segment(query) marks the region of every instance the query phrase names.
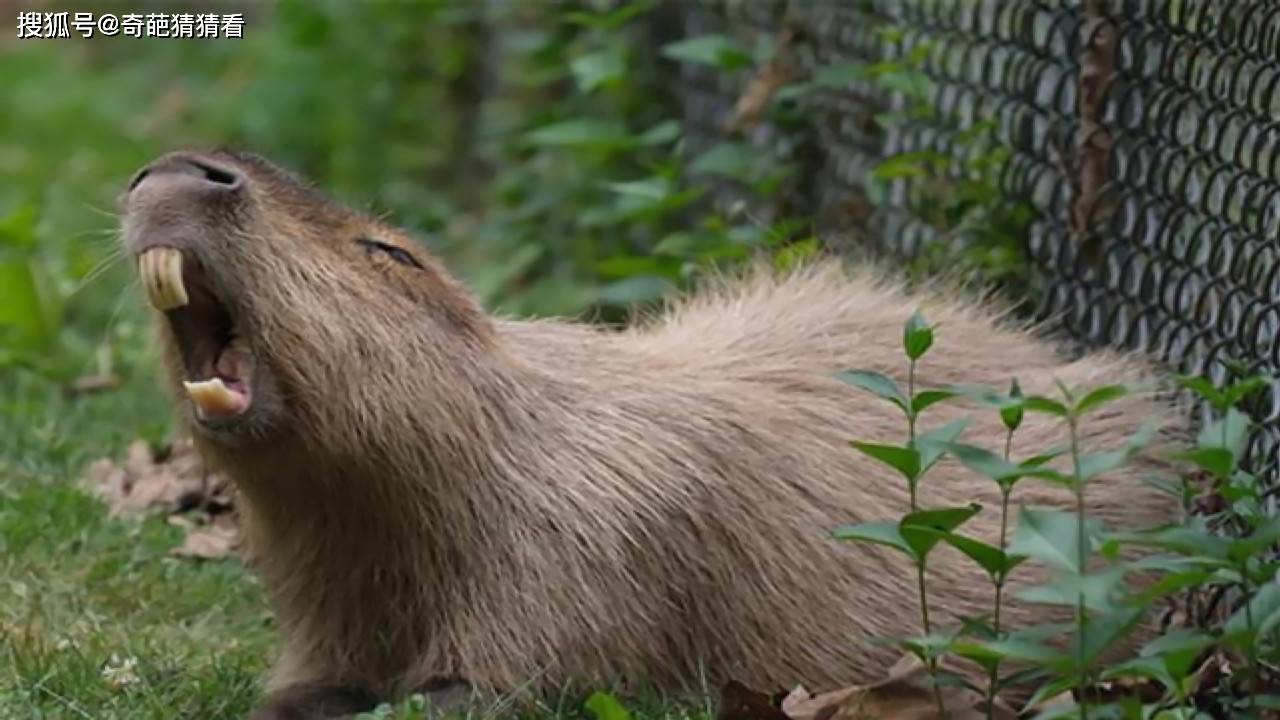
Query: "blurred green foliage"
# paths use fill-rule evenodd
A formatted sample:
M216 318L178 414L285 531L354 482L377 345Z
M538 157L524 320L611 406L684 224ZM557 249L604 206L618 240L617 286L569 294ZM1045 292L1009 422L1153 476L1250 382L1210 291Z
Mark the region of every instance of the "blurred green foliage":
M49 40L0 39L0 89L8 107L0 116L0 173L12 181L0 185L0 367L6 375L26 371L63 382L84 373L121 371L144 361L145 321L130 271L116 249L115 196L132 171L159 153L179 146L228 144L258 151L312 179L332 196L409 228L468 280L486 305L520 315L576 315L617 321L632 304L650 302L709 264L738 261L760 248L796 239L804 225L782 222L775 226L718 209L708 190L727 182L744 192L769 193L789 171L783 159L728 141L700 157L687 157L673 89L678 60L744 73L754 59L726 37L674 37L658 2L468 2L460 0L283 0L246 6L244 39L209 40L108 38Z

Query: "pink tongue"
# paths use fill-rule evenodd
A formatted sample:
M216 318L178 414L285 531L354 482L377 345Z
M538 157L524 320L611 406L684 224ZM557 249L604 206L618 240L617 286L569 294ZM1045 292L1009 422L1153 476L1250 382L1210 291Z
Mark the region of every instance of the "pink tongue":
M225 380L236 381L243 381L247 375L249 356L247 350L233 341L218 357L214 365L215 372Z

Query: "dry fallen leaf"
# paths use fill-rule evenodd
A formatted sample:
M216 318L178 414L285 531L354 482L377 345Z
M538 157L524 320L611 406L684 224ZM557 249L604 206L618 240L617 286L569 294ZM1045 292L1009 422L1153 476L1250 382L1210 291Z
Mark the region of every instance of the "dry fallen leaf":
M85 482L108 506L112 515L138 515L150 512L167 512L169 523L184 529L187 534L184 543L173 551L178 556L208 559L223 557L237 549L238 523L234 510L230 483L223 476L208 471L188 440L154 451L146 442L139 440L129 446L122 464L105 458L91 463L85 471Z
M928 670L915 655L907 655L890 668L885 679L873 684L845 688L814 695L799 686L782 699L780 708L787 720L936 720L944 715L939 712L938 699L940 695L946 718L953 720L980 720L987 717L984 697L979 693L963 687L944 687L935 693ZM994 717L1004 720L1014 720L1018 715L1004 703L996 702ZM773 717L764 715L724 715L722 710L721 718Z
M799 687L782 701L782 709L791 720L826 720L834 714L844 700L853 694L860 691L858 687L853 687L830 691L816 695L811 695Z
M235 549L238 539L238 531L214 525L190 530L186 536L183 544L171 551L173 555L181 557L189 557L201 559L218 559L228 556Z
M887 679L853 692L841 702L838 710L832 717L841 720L933 720L944 715L939 710L939 697L946 716L952 720L979 720L987 716L984 705L985 700L978 692L962 687L947 687L934 690L928 669L915 655L906 655L890 669ZM1013 711L997 706L995 717L1013 719L1017 717Z

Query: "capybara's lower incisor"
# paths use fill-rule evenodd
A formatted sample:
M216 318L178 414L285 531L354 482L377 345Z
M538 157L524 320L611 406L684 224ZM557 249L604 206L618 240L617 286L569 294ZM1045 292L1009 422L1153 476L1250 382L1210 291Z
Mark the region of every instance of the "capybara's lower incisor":
M898 651L866 639L920 632L915 580L910 563L889 549L836 542L830 532L839 524L899 518L909 506L906 485L893 470L850 449L850 439L899 444L907 432L900 410L833 377L842 369L870 369L906 382L901 327L917 307L938 327L936 346L917 369L917 388L976 382L1003 388L1015 375L1028 393L1054 393L1054 378L1075 387L1141 379L1141 363L1108 354L1067 362L1033 332L1003 325L991 311L936 294L909 296L897 286L829 261L781 274L760 269L713 283L649 321L620 332L572 322L511 320L489 316L457 281L399 230L337 205L257 156L220 151L167 154L140 172L122 199L124 239L159 318L157 326L179 412L206 460L235 479L248 552L275 609L283 644L261 717L351 712L353 706L459 680L483 691L580 689L621 679L669 692L697 691L733 678L755 688L826 687L878 680ZM1172 517L1173 501L1141 481L1153 459L1094 480L1088 510L1114 526L1150 525ZM929 567L934 613L941 623L990 611L992 590L980 568L942 548ZM986 508L965 531L991 543L997 538L999 497L995 484L945 460L921 484L923 507L980 503ZM1150 414L1170 415L1147 396L1134 396L1099 411L1084 424L1086 447L1118 445ZM1060 445L1064 429L1050 418L1029 415L1014 439L1015 456ZM977 412L963 439L999 450L1006 434L996 412ZM1069 493L1027 480L1015 492L1015 503L1066 506ZM1004 618L1013 627L1046 619L1046 608L1014 602ZM943 403L924 414L924 430L976 410Z

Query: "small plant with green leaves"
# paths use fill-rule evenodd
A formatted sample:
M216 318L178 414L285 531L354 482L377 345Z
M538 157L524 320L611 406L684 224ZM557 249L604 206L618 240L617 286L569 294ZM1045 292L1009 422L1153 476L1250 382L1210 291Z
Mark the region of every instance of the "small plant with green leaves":
M833 536L841 541L872 543L888 546L906 555L915 567L923 636L904 640L900 644L928 666L937 687L939 658L949 645L948 638L936 636L930 618L926 579L929 554L943 538L978 513L981 507L973 503L967 506L923 509L919 507L918 486L923 477L942 457L944 448L964 431L966 421L945 424L925 433L918 433L918 420L927 408L957 396L955 391L939 389L915 391L916 364L933 345L934 329L927 325L923 316L917 311L904 328L903 348L908 361L908 384L905 392L889 377L870 371L847 371L838 376L845 382L868 391L890 402L902 411L906 423L907 441L902 446L854 441L850 444L861 453L896 470L906 480L910 495L910 511L898 522L873 521L842 526L834 530ZM941 696L935 692L939 707L943 711Z
M1223 712L1255 714L1259 709L1280 709L1280 696L1266 692L1262 684L1263 669L1280 659L1280 645L1275 632L1280 626L1280 587L1275 581L1280 564L1269 550L1280 540L1280 518L1266 514L1262 501L1266 485L1243 465L1248 433L1254 423L1237 406L1273 381L1261 376L1246 377L1219 389L1202 377L1179 377L1178 382L1208 405L1214 417L1202 427L1192 447L1174 456L1206 474L1225 505L1220 511L1145 531L1118 534L1116 540L1164 552L1145 560L1145 565L1162 570L1162 579L1144 592L1146 601L1191 589L1222 596L1228 593L1239 599L1236 610L1219 624L1212 618L1201 618L1200 627L1181 629L1149 644L1136 659L1110 670L1109 676L1147 679L1157 683L1165 690L1164 704L1175 709L1178 717L1191 717L1195 710L1188 695L1195 661L1215 647L1242 658L1243 678L1238 696L1225 698ZM1185 487L1178 493L1187 498L1194 490Z
M854 449L900 473L909 487L910 505L899 522L877 521L841 526L833 532L838 540L886 545L908 556L916 572L923 636L899 639L899 645L927 663L935 683L957 681L984 695L988 717L994 717L1000 691L1040 679L1029 708L1072 691L1077 702L1044 711L1039 717L1191 718L1197 712L1191 698L1197 660L1215 646L1244 656L1249 699L1234 701L1240 711L1280 705L1280 699L1260 693L1262 668L1280 653L1280 591L1273 581L1280 564L1263 552L1280 540L1280 522L1263 511L1263 487L1257 476L1240 467L1250 420L1235 406L1269 382L1251 377L1220 390L1201 378L1181 378L1182 384L1209 402L1219 416L1201 431L1194 447L1173 456L1210 474L1229 507L1217 521L1243 528L1233 540L1209 529L1212 518L1196 518L1153 529L1111 529L1089 515L1085 497L1090 482L1154 448L1154 426L1145 425L1119 447L1087 452L1081 443L1091 414L1140 390L1123 384L1078 390L1059 384L1057 396L1024 395L1016 380L1003 395L989 388L960 387L916 390L916 365L933 345L934 331L917 312L905 326L903 347L908 365L906 389L882 374L858 370L841 373L840 378L891 403L904 413L906 442L900 446L853 441ZM930 619L926 577L930 552L941 543L949 544L982 568L993 585L992 612L988 618L967 618L959 631L943 631ZM1238 610L1217 630L1176 629L1144 645L1136 658L1108 666L1106 660L1127 638L1151 608L1169 595L1195 587L1226 587L1243 598ZM922 478L945 454L998 485L1000 496L1000 531L995 545L962 535L961 528L980 511L980 507L921 508L918 490ZM923 433L917 428L923 412L932 405L961 396L998 410L1006 432L1002 451L996 452L960 441L966 421L955 421ZM1009 574L1030 559L1050 570L1050 580L1018 592L1020 601L1069 607L1071 623L1009 628L1003 618ZM1062 423L1065 445L1020 459L1012 458L1013 438L1028 414L1047 416ZM1023 480L1051 483L1070 490L1074 506L1067 509L1022 507L1010 539L1011 498L1016 485ZM1136 681L1162 688L1163 699L1144 705L1134 695L1106 705L1098 696L1099 683ZM946 656L967 659L986 671L986 688L940 673L940 661ZM1135 593L1126 581L1136 572L1150 579ZM1193 493L1185 483L1170 490L1184 499ZM1121 551L1126 547L1149 551L1135 560ZM1004 663L1017 663L1017 671L1001 674Z
M957 648L960 653L978 660L989 650L988 663L1011 658L1040 669L1050 676L1031 699L1031 705L1074 688L1080 705L1074 709L1059 711L1088 717L1090 692L1095 685L1101 659L1134 628L1147 607L1125 595L1125 578L1135 567L1118 559L1118 545L1104 542L1106 528L1088 514L1085 498L1087 484L1101 474L1117 469L1150 444L1151 430L1141 429L1120 448L1086 454L1081 446L1081 422L1092 412L1133 392L1124 385L1110 385L1083 392L1059 384L1060 397L1030 396L1020 399L1023 410L1055 417L1065 425L1070 463L1068 471L1059 471L1044 464L1057 451L1033 458L1020 475L1065 486L1072 491L1075 506L1071 511L1023 507L1008 554L1018 559L1035 559L1052 570L1052 580L1019 593L1023 601L1072 607L1074 623L1064 628L1031 628L1007 634L997 640L979 643L977 653L972 646ZM994 475L970 462L966 465L990 477Z

